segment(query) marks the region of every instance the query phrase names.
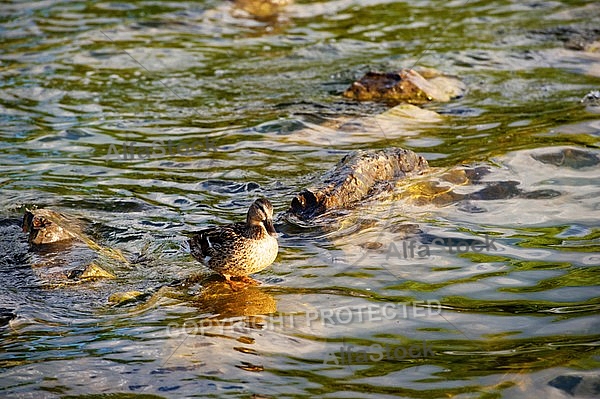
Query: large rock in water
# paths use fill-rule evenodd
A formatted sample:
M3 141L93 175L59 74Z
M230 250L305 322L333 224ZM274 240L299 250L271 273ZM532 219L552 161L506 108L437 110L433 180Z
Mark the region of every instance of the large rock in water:
M404 69L397 72L384 73L373 71L369 72L343 92L343 96L352 99L363 101L382 101L396 104L401 103L422 104L432 101L447 102L454 98L462 96L466 90L466 86L458 79L450 76L446 76L433 69L423 69L420 73L411 69Z
M80 281L104 278L115 279L115 274L106 269L111 261L128 264L128 260L117 250L105 247L95 241L84 232L86 225L83 220L48 209L25 210L21 226L23 232L27 233L31 252L36 254L36 262L32 266L39 278L46 283L60 285L69 280L76 280ZM107 264L101 266L98 262Z
M308 220L332 210L348 208L366 198L391 187L390 183L409 176L417 175L428 169L428 164L426 160L412 151L400 148L390 148L382 150L357 150L347 155L332 169L325 174L317 187L306 189L297 195L292 201L289 212L304 220Z

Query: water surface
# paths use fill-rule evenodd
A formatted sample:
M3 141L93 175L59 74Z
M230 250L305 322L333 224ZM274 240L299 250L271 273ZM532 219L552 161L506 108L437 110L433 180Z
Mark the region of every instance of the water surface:
M0 12L0 126L1 307L18 316L0 330L0 392L3 397L85 397L89 394L158 397L459 397L464 398L597 397L600 378L598 296L600 253L599 159L600 107L579 101L589 92L600 89L599 5L592 1L338 1L292 3L268 21L253 18L228 2L112 2L57 1L4 3ZM185 250L185 235L204 226L241 220L254 198L268 196L279 214L286 210L293 195L312 183L350 150L403 146L424 155L436 170L483 167L489 171L479 184L454 187L464 200L441 202L420 200L400 184L393 197L367 201L330 228L303 228L278 218L280 254L271 268L253 276L263 284L232 294L216 282L158 289L194 274L208 273ZM469 88L465 96L447 103L424 106L442 117L418 121L368 119L387 110L387 105L344 101L340 92L369 69L392 70L413 66L434 68L461 78ZM67 284L54 274L82 265L97 255L82 244L58 254L30 251L17 224L25 207L48 207L82 219L93 239L138 261L129 265L101 257L98 261L115 272L117 279ZM142 301L120 307L109 304L111 294L135 290L156 294ZM488 186L505 188L497 192L478 192ZM405 252L411 245L428 253ZM453 250L452 242L470 244Z

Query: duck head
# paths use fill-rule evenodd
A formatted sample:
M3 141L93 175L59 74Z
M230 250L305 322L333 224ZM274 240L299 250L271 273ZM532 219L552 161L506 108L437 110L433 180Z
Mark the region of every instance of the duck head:
M271 203L265 198L260 198L255 201L250 207L248 211L247 218L247 224L255 226L263 226L270 235L275 236L277 235L273 223L273 208Z

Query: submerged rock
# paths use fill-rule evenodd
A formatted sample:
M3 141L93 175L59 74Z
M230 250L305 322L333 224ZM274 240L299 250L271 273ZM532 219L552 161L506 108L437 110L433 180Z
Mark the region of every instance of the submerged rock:
M325 174L317 187L306 189L297 195L292 201L288 212L304 220L310 219L332 210L351 207L360 201L381 191L391 188L390 183L403 178L420 174L428 169L428 163L424 158L409 150L398 148L389 148L382 150L357 150L347 155L332 169Z
M48 209L37 209L35 210L26 210L23 219L22 225L23 231L29 234L28 240L30 244L36 245L40 245L59 243L67 243L70 241L76 241L85 243L89 248L101 255L125 263L130 263L118 250L105 247L99 244L83 232L83 225L80 220Z
M32 268L39 279L48 284L61 286L67 284L82 281L102 279L113 279L117 277L110 270L107 261L111 260L123 263L129 263L119 251L101 245L85 234L86 226L80 219L47 209L37 209L33 210L26 210L22 222L22 231L28 234L28 241L30 245L31 261Z
M64 215L54 211L43 209L32 210L26 210L23 218L22 227L23 231L29 234L28 239L30 244L40 245L72 240L77 236L66 227L68 223L67 219Z
M116 306L119 306L127 304L136 302L146 298L150 294L139 291L129 291L125 292L117 292L110 295L108 299L109 304Z
M116 277L113 273L103 268L94 262L92 262L84 267L83 269L76 269L69 272L67 276L70 279L80 279L84 280L106 278L111 279L115 279Z
M421 104L433 101L447 102L454 98L462 96L467 88L460 80L453 77L445 76L434 70L424 70L421 74L411 69L404 69L397 72L384 73L371 71L355 82L343 93L345 97L361 101L384 101L394 103L404 103Z
M585 398L598 398L600 395L600 375L583 372L579 374L565 375L558 376L546 384L559 390L572 397Z
M568 167L574 169L578 169L595 166L600 164L600 158L594 153L577 149L569 148L565 148L556 152L540 154L533 154L532 157L541 163L554 165L560 167Z
M259 20L268 20L277 17L283 8L292 3L292 0L234 0L234 4L235 8L242 10Z

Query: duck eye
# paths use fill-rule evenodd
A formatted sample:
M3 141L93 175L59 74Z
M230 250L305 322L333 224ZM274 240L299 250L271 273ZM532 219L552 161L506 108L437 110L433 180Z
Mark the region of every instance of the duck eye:
M266 215L266 212L263 206L261 205L263 204L261 204L257 206L258 210L264 215Z

